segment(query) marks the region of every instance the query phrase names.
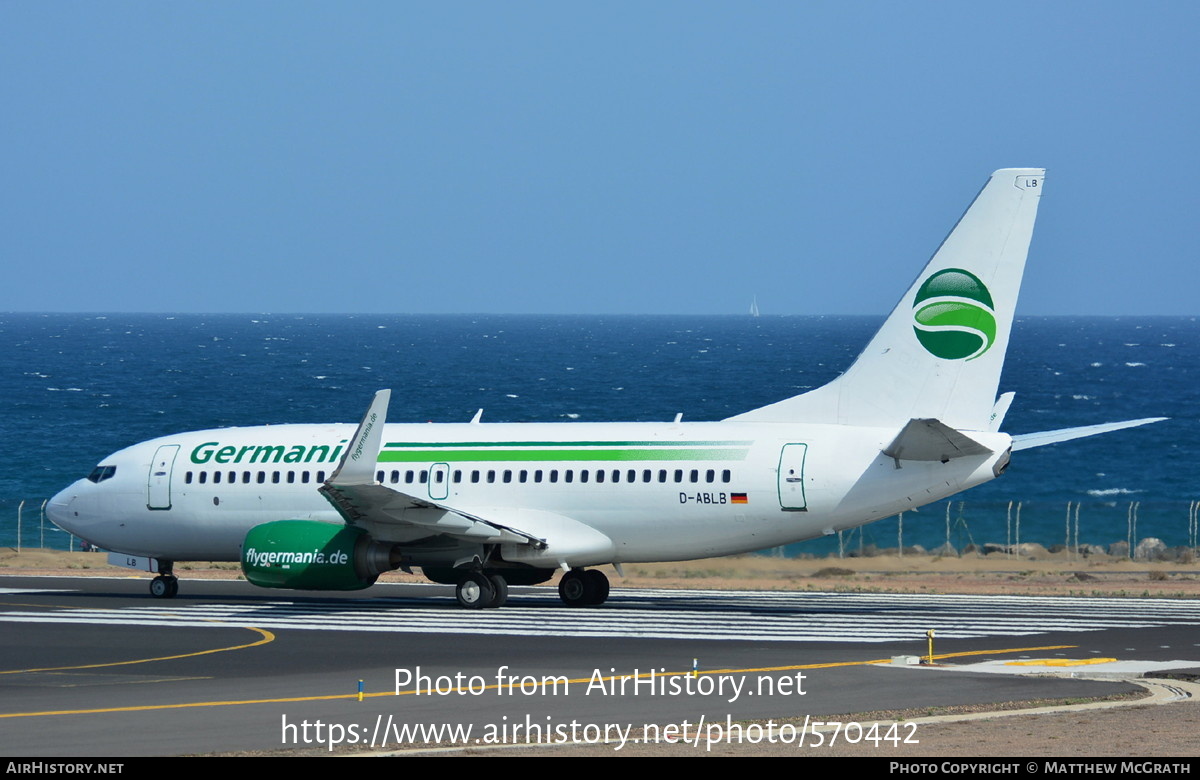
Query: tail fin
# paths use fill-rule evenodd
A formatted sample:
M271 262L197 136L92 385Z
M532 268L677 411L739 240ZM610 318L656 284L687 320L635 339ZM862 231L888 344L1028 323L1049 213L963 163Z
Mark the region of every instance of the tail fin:
M1045 173L1044 168L998 169L992 176L855 363L839 379L813 391L729 418L735 421L788 422L819 422L882 427L905 425L910 419L936 419L955 429L988 430Z

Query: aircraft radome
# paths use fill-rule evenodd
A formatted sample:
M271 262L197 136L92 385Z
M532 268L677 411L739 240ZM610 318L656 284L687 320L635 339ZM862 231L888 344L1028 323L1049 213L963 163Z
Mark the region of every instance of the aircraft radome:
M838 532L951 496L1003 474L1014 451L1152 422L1153 418L1014 436L999 431L1013 394L996 395L1043 181L1044 169L996 171L853 366L822 388L717 422L497 424L385 424L390 391L378 391L359 425L284 425L218 429L167 436L132 446L104 458L91 474L56 495L46 509L56 525L114 554L113 561L159 572L151 584L152 595L168 598L178 592L173 563L194 560L239 561L249 582L272 588L350 590L368 587L382 572L419 566L429 580L456 585L457 600L465 607L498 607L506 601L508 586L544 583L560 568L559 596L572 607L602 604L610 589L601 565L695 559L758 550Z

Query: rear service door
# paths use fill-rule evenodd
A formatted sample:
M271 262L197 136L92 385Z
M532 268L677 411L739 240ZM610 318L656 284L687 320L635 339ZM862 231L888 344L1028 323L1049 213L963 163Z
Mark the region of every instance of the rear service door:
M804 485L804 468L807 449L807 443L792 443L783 445L780 458L778 473L778 489L781 508L790 511L807 511L807 506Z

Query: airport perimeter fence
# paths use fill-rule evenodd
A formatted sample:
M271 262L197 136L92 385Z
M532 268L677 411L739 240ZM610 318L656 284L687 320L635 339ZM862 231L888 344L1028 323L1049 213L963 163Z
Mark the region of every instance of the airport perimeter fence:
M894 555L1030 554L1032 544L1080 558L1103 553L1116 557L1168 560L1190 563L1200 560L1200 501L1039 501L975 502L948 500L818 539L760 551L780 557ZM45 514L46 499L0 500L0 547L27 550L89 551L88 543L56 527Z

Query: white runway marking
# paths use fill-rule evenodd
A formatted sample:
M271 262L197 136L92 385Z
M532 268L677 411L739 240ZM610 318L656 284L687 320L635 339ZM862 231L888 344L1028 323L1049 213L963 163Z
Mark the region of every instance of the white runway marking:
M818 593L649 590L614 590L609 602L601 608L567 608L549 594L515 591L507 606L497 610L465 611L445 597L272 601L225 601L208 604L162 601L116 609L81 608L0 612L0 622L77 623L155 626L252 626L271 629L539 636L766 641L831 641L864 643L919 640L932 628L942 640L1174 625L1200 625L1200 602L1136 599Z
M49 593L75 592L74 590L68 589L52 589L30 588L0 588L0 595L44 594Z

